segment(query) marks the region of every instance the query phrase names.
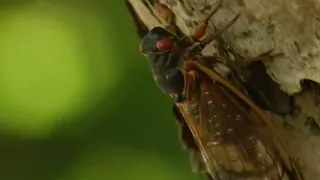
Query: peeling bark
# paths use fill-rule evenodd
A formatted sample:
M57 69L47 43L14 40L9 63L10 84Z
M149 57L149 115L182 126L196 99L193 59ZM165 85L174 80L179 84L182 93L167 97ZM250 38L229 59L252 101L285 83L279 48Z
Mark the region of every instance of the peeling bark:
M216 31L214 27L221 29L237 14L241 11L241 15L237 22L230 27L222 36L223 40L225 41L236 50L239 55L246 57L253 57L262 54L271 50L274 54L279 53L283 54L272 59L263 61L266 69L271 78L276 82L280 84L281 89L288 94L294 96L294 101L296 108L294 113L281 116L272 113L268 113L274 120L275 124L287 143L292 154L299 160L304 174L307 180L320 180L320 139L319 135L320 131L319 127L320 121L320 107L314 102L315 98L319 93L313 89L320 87L308 87L302 91L301 81L308 79L316 82L320 82L320 22L320 0L224 0L223 5L210 21L207 34L211 34ZM176 15L175 23L184 34L191 34L197 24L207 17L211 10L204 10L208 6L216 4L217 0L159 0L160 3L166 4ZM142 35L144 30L157 26L163 27L167 24L150 11L148 5L142 1L134 0L128 0L128 3L137 14L140 20L140 29L139 34ZM217 50L213 44L209 44L203 51L204 55L214 55Z

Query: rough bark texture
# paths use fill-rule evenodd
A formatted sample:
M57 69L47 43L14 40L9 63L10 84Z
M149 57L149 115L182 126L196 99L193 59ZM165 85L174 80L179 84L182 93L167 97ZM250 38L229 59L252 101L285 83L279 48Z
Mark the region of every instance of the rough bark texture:
M319 133L320 107L314 103L314 96L313 90L302 90L300 82L305 79L312 80L316 82L320 82L320 61L319 57L320 53L320 25L319 21L320 11L320 0L224 0L223 5L210 21L209 28L207 33L215 33L214 24L217 29L223 28L238 12L242 13L238 21L222 35L223 39L229 44L241 55L247 57L253 57L261 54L273 49L273 53L283 53L283 56L279 56L273 59L263 61L267 71L274 81L279 83L282 90L289 94L294 96L296 106L296 110L293 114L281 116L268 113L272 116L279 131L283 136L294 156L299 160L304 174L307 180L320 180L320 140ZM216 4L217 0L158 0L162 3L165 4L175 13L177 26L181 29L184 34L191 34L197 24L207 17L210 10L203 11L206 7ZM147 5L137 0L129 0L129 2L137 13L145 26L149 29L156 26L163 26L166 24L150 12ZM212 55L216 52L214 46L209 44L202 52L206 55Z

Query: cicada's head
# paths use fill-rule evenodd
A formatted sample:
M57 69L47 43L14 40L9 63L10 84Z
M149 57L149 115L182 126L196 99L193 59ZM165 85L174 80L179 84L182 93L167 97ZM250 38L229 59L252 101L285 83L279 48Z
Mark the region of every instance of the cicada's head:
M140 47L139 49L142 54L147 55L145 54L156 53L161 53L171 51L177 46L178 38L173 34L163 28L159 27L155 27L146 34L143 38L141 42Z

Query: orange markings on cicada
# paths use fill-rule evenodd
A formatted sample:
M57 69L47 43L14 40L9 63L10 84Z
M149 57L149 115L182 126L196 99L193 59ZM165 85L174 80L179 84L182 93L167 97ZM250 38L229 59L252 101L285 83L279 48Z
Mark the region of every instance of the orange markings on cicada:
M192 98L191 91L196 81L196 72L195 70L191 70L189 71L185 71L184 75L185 79L185 98L186 102L189 102Z
M208 24L204 23L202 24L200 24L196 29L193 35L191 36L195 39L199 39L202 38L205 34Z
M185 60L182 65L182 68L187 71L196 70L197 69L197 65L193 62L190 60Z

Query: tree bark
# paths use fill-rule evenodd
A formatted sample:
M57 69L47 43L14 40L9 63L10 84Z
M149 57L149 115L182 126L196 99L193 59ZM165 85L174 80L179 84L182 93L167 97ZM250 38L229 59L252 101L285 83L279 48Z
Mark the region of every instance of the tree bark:
M222 38L240 54L245 57L254 57L272 50L273 54L280 53L284 54L263 62L270 77L279 84L282 90L288 94L294 96L294 101L296 109L294 113L281 116L269 113L293 154L299 161L306 179L315 180L320 179L320 139L319 134L320 130L318 125L320 121L320 108L314 100L317 95L314 86L308 89L302 89L301 82L306 79L316 82L320 82L320 61L319 57L320 53L320 0L224 0L222 6L210 21L207 34L211 34L215 32L215 27L220 30L233 18L241 11L241 16L229 29L222 34ZM175 14L175 23L184 34L191 34L198 23L199 23L207 17L211 10L203 10L207 7L217 4L218 0L160 0L158 1L168 6ZM128 3L137 15L142 28L140 31L146 31L156 26L164 27L165 23L155 14L151 12L147 4L140 0L128 0ZM216 51L215 47L210 43L203 51L203 55L213 55ZM140 35L144 33L139 31Z

